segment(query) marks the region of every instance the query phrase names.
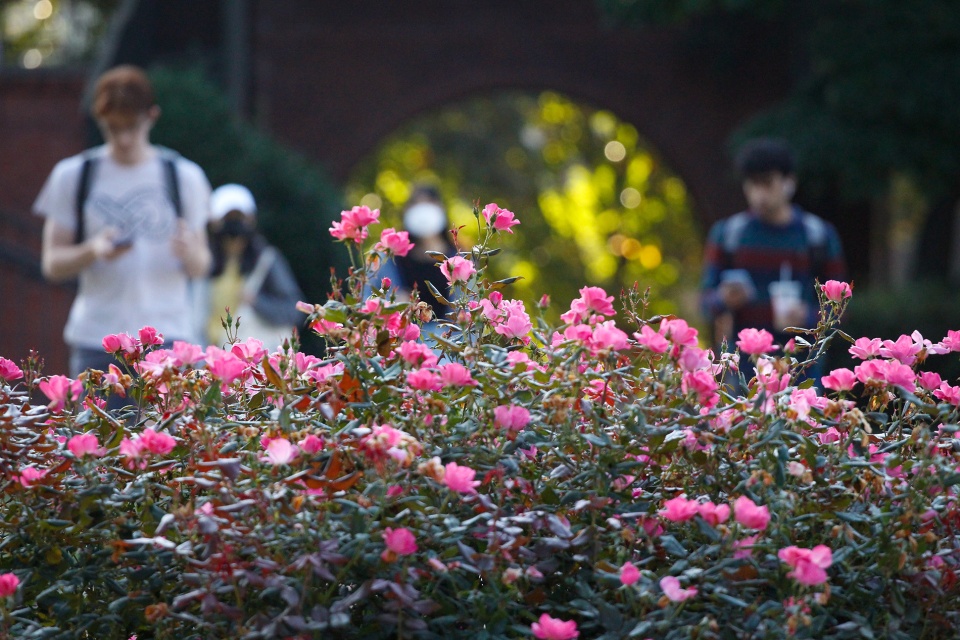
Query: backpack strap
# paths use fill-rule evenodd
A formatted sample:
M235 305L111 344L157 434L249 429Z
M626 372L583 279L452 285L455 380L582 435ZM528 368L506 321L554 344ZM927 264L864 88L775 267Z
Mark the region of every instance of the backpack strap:
M183 218L183 210L176 163L180 155L172 150L164 147L159 148L164 170L164 175L167 191L175 212L177 218Z
M802 212L802 219L811 261L811 271L816 279L820 279L823 275L823 271L826 261L827 255L827 251L826 247L828 234L827 225L820 217L808 212Z
M86 201L88 197L96 166L97 158L88 154L84 158L80 173L75 202L76 219L75 244L79 244L84 241L85 229L85 215L84 210Z
M85 217L84 208L89 195L94 176L98 158L91 154L85 154L81 168L76 197L75 206L77 222L75 236L75 244L83 242L85 234ZM176 163L180 156L175 152L164 147L159 147L166 189L177 218L183 218L183 210Z
M729 267L732 263L733 255L738 248L744 231L751 218L749 213L745 211L733 215L726 220L723 224L721 246L726 266Z

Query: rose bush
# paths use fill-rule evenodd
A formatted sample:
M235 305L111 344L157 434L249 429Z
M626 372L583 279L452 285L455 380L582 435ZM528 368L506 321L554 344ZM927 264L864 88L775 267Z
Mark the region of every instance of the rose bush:
M924 361L960 350L960 332L935 343L915 334L893 342L846 336L838 327L850 287L825 283L819 325L778 346L759 330L739 336L757 367L752 381L738 375L738 354L715 354L699 348L697 331L678 318L649 317L639 289L624 293L622 313L634 326L617 327L611 295L586 286L556 327L530 314L485 275L498 233L515 231L516 215L493 205L476 212L482 242L457 256L435 256L456 292L436 340L421 341L420 326L432 319L429 305L369 284L383 256L364 246L377 212L355 207L331 230L353 254L354 267L327 303L300 305L329 346L326 360L296 352L296 341L271 354L256 340L237 341L223 349L176 343L168 350L148 327L138 336L107 336L103 345L128 363L130 370L87 371L77 380L43 376L34 358L20 366L0 358L0 505L0 607L3 635L18 638L519 638L953 638L960 634L960 441L957 437L960 388L923 372ZM831 342L847 340L859 366L829 373L822 393L800 374ZM130 395L138 406L118 415L104 410L104 397ZM374 244L379 251L404 251L408 242L389 233ZM45 393L49 405L30 402Z

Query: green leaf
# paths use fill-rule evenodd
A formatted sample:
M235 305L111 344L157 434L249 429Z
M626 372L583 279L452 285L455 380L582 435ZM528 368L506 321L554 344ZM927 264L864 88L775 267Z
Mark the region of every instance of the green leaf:
M672 555L683 558L687 557L689 554L688 550L672 535L662 535L660 538L661 545L666 551Z
M437 300L443 304L448 306L452 306L452 303L444 297L433 283L426 279L425 283L429 291Z
M127 596L123 596L111 602L108 606L109 611L114 613L118 613L130 602L130 598Z
M714 594L718 599L728 604L741 608L746 608L750 605L746 601L727 594L722 592L717 591Z

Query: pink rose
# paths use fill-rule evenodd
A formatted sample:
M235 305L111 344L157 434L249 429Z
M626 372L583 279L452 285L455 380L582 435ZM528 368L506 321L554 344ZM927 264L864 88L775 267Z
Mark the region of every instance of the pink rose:
M321 438L313 434L309 434L298 443L299 448L307 454L312 455L321 451L324 447L324 440Z
M905 335L901 335L896 341L884 340L878 354L884 357L896 359L905 365L913 365L916 360L919 353L924 347L922 336L919 341L915 341L912 336Z
M636 566L629 562L626 562L620 569L620 580L623 585L628 586L635 584L640 579L640 573Z
M950 352L955 352L960 351L960 331L948 330L948 334L940 343L942 347Z
M230 352L237 357L247 363L259 363L268 352L261 340L253 337L249 337L245 340L232 345Z
M830 567L832 563L832 552L830 548L824 545L818 545L812 549L808 549L792 546L781 549L777 556L794 570L787 574L801 584L808 586L820 585L828 579L825 569Z
M351 239L359 245L368 235L367 227L371 224L378 222L380 213L378 209L372 210L365 206L355 206L350 210L341 211L341 222L333 222L333 226L329 230L330 234L339 240Z
M139 330L138 335L140 343L143 347L162 345L164 340L163 335L157 331L154 327L149 326L145 326Z
M0 597L9 597L14 595L20 583L19 579L14 573L5 573L0 575Z
M144 450L141 439L132 439L124 438L121 442L119 448L119 452L125 459L125 466L130 469L136 468L144 469L146 466L146 460L144 460Z
M68 442L68 448L76 457L81 458L87 455L98 457L105 455L105 450L99 447L99 443L96 434L88 433L73 436Z
M264 459L263 460L275 466L288 464L297 457L297 448L284 438L272 438L266 446Z
M457 386L475 386L479 383L472 378L470 371L464 366L458 363L449 363L440 367L440 377L444 387Z
M900 386L912 394L916 389L916 375L911 367L895 360L890 360L882 363L881 367L883 377L887 384Z
M698 330L689 326L685 320L677 318L678 319L669 319L662 321L659 328L659 332L667 338L676 347L696 347L698 344Z
M660 580L660 586L666 596L673 602L682 602L696 595L698 591L695 587L684 589L680 587L680 582L678 578L671 576L666 576Z
M852 294L852 288L849 283L833 280L829 280L820 286L821 290L827 299L833 302L840 302L846 298L850 298Z
M443 480L443 484L452 490L460 493L473 494L477 493L475 487L481 485L480 481L474 480L476 473L475 469L465 466L461 466L454 462L449 462L445 467L445 471Z
M552 618L547 614L542 614L538 621L531 625L531 630L536 638L543 640L572 640L579 637L579 632L575 621L566 621L559 619Z
M148 428L143 431L139 439L140 445L144 450L156 455L165 455L171 452L176 445L176 439L165 433L160 433Z
M424 391L439 391L442 387L441 379L439 375L425 368L407 373L407 384L413 389Z
M774 350L773 337L769 332L763 329L745 328L738 333L739 340L736 343L740 350L751 355L758 355L769 352Z
M139 350L139 346L134 338L128 334L124 333L105 336L102 341L102 345L105 351L109 353L114 353L121 352L129 354L136 354Z
M206 351L206 366L212 375L220 380L224 386L229 385L242 376L246 370L247 364L239 357L233 353L225 351L214 346L209 346Z
M488 203L481 212L487 224L492 226L498 231L506 231L513 234L511 227L520 224L520 221L515 219L515 214L508 210L500 208L496 203Z
M688 500L682 496L665 501L664 506L665 508L659 512L664 518L673 522L680 522L689 520L695 517L699 512L699 504L694 500Z
M382 230L380 240L373 248L377 251L381 251L401 257L405 257L414 246L414 243L410 242L408 231L402 231L398 232L393 228L387 228ZM386 283L383 288L389 288L390 283Z
M769 523L770 517L769 509L765 506L758 506L751 500L745 496L740 496L734 503L734 512L736 521L747 528L761 530L765 529Z
M733 557L736 559L750 558L752 554L752 549L759 537L759 533L755 535L747 536L740 540L736 541L734 546L736 550Z
M0 378L9 382L23 378L23 371L12 361L8 359L0 357Z
M532 329L532 323L529 316L526 312L522 301L509 301L503 304L503 309L506 315L495 327L496 333L503 335L509 338L516 338L530 340L527 336Z
M404 361L414 366L423 367L428 367L437 366L438 358L431 348L424 344L413 341L404 341L396 351Z
M667 351L670 345L667 339L659 333L655 331L648 325L643 325L639 333L635 332L633 335L639 344L649 350L655 353L663 353Z
M61 375L54 375L47 380L41 381L38 386L41 391L51 400L48 406L53 412L57 413L62 412L67 402L73 402L78 400L83 389L82 384L79 380L73 380Z
M727 505L716 505L712 502L707 502L699 505L698 510L700 516L711 526L715 526L727 520L730 514L730 507Z
M566 323L585 321L593 314L608 316L614 315L615 311L612 305L614 298L607 295L605 290L599 287L588 287L580 288L580 298L574 299L571 303L569 311L561 315L561 320Z
M822 378L822 383L825 388L837 391L850 391L857 382L856 374L848 369L844 368L838 368L830 372L830 374Z
M698 401L708 407L714 406L719 399L717 392L719 386L713 374L707 370L703 369L701 370L684 372L681 378L681 389L683 393L696 392Z
M849 348L849 353L858 359L865 360L869 358L878 356L883 343L879 338L870 339L870 338L863 337L857 339L852 347Z
M938 389L933 392L933 395L938 398L955 406L960 406L960 386L951 386L948 382L943 381Z
M197 345L183 341L174 341L173 345L171 350L178 366L189 365L193 365L203 360L205 355L203 350Z
M917 380L921 387L928 391L932 391L938 388L943 381L939 374L935 372L922 372L918 375Z
M825 431L817 436L822 444L829 444L839 442L841 438L841 433L834 427L830 427Z
M15 480L19 481L24 488L29 488L45 476L48 470L40 470L32 466L28 466L21 469L19 476L14 476Z
M498 427L508 429L514 431L520 431L529 423L531 418L530 413L526 408L519 406L509 405L495 407L494 411L495 421Z
M590 341L590 346L593 351L604 350L622 350L629 347L628 338L627 334L615 326L615 322L612 320L596 324Z
M461 282L466 283L472 275L476 273L476 269L471 261L460 256L454 256L444 261L440 266L440 270L450 284Z
M382 560L389 562L395 560L397 556L410 555L416 552L418 548L414 535L409 529L405 528L394 529L386 527L383 534L384 540L387 547L381 555Z

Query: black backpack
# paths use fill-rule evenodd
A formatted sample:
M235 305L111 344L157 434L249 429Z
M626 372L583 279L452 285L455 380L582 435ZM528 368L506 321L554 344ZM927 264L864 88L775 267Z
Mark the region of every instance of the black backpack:
M98 158L91 153L85 153L76 195L75 207L77 219L75 238L75 245L83 242L85 234L85 221L84 206L89 195L98 162ZM183 214L176 165L176 161L179 156L176 152L165 148L159 148L167 190L177 218L182 218Z

